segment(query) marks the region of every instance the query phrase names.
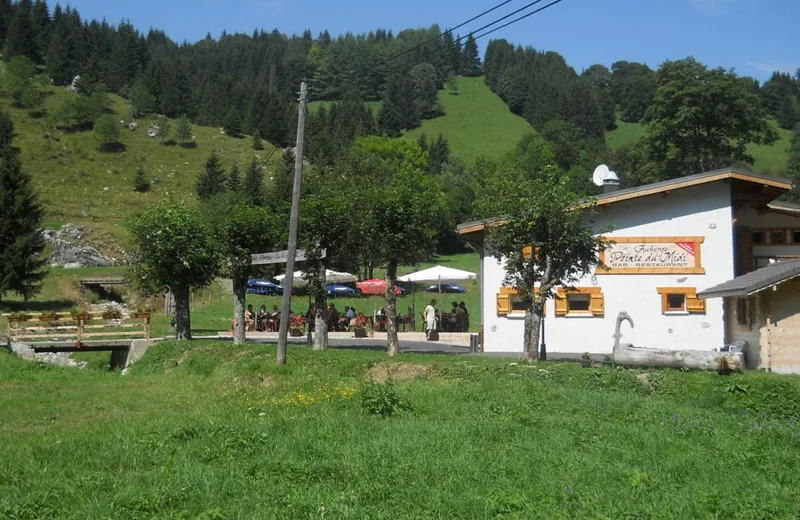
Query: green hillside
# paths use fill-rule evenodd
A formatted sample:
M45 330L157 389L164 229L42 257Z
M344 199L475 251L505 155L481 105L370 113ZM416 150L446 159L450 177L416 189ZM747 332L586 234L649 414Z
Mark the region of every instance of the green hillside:
M14 108L10 99L4 95L0 97L0 105L11 114L16 134L15 145L20 148L24 168L30 172L46 206L48 223L52 225L69 222L104 228L113 235L120 233L120 226L144 207L168 194L191 200L195 199L194 187L197 176L212 150L217 150L226 169L236 160L243 170L253 155L251 138L237 139L220 133L218 128L194 126L193 133L196 137L196 147L187 148L169 141L164 146L147 135L148 126L153 118L137 120L138 128L132 131L123 126L120 139L125 150L114 153L104 153L97 150L97 143L91 130L86 132L50 131L52 136L47 138L47 117L31 118L25 110ZM45 101L48 113L52 114L72 94L62 87L51 87ZM146 166L148 180L159 179L147 194L133 191L134 175L139 164ZM117 95L110 95L114 115L127 124L131 121L128 103ZM265 150L256 153L264 160L272 151L272 146L265 142ZM267 168L267 175L280 158L276 152Z
M448 140L452 152L468 162L472 162L476 157L483 155L489 158L497 158L513 148L522 136L534 129L522 118L511 113L505 103L489 89L482 77L458 77L458 94L452 95L445 89L438 94L446 115L435 119L424 121L422 127L406 133L405 138L417 140L422 133L429 137L436 137L441 132Z
M774 123L780 139L770 146L760 145L749 145L748 150L755 159L754 170L763 173L779 174L785 168L791 139L791 131L780 128ZM618 120L616 129L606 133L606 141L609 147L613 149L632 144L644 134L645 128L641 123L628 123Z

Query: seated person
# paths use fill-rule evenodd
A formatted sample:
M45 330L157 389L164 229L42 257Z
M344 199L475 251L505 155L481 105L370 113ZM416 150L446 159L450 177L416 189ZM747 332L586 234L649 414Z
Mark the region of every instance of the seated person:
M247 306L245 313L246 329L248 331L253 331L255 328L255 316L252 304Z
M330 304L328 311L328 318L327 323L328 327L328 331L331 332L335 331L337 327L339 319L339 313L334 304Z
M267 309L266 305L262 305L259 310L257 316L256 325L256 329L260 331L266 330L266 322L268 315Z

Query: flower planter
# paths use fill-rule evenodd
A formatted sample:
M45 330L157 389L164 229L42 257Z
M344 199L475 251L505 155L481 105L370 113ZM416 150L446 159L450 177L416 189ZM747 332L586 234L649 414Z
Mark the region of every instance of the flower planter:
M135 313L133 316L134 318L149 319L150 317L150 313Z
M289 331L290 336L295 337L299 337L303 335L303 333L302 329L298 328L291 328Z
M39 318L38 318L40 322L55 322L59 320L59 316L39 316Z
M88 315L73 315L72 317L74 321L87 321L91 320L91 316L87 314Z
M362 328L357 328L354 330L354 334L356 338L366 338L367 336L367 332L365 328L361 327Z

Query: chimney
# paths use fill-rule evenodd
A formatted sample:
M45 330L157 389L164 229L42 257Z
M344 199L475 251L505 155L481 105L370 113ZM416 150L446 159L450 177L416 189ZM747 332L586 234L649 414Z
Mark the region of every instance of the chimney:
M620 183L620 181L616 173L611 171L603 178L603 193L610 193L618 191Z

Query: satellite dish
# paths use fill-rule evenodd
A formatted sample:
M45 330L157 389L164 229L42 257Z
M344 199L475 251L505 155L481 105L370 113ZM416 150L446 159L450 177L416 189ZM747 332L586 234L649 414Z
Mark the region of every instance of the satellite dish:
M617 184L619 183L619 179L618 175L614 172L610 170L604 178L604 182L616 183Z
M604 164L600 164L594 171L592 178L594 184L599 187L603 187L603 182L606 176L609 172L609 168Z

